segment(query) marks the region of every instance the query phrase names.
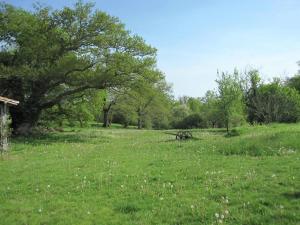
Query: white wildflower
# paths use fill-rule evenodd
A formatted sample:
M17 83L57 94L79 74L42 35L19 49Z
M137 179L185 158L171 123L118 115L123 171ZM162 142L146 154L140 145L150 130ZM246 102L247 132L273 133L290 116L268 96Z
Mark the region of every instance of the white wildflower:
M218 218L219 218L219 213L215 213L215 217Z

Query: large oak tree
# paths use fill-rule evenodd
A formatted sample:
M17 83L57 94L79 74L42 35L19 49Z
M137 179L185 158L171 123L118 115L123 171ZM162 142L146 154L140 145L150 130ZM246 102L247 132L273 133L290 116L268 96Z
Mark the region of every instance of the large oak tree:
M24 10L5 3L0 4L0 94L19 100L20 106L11 110L13 125L16 132L25 133L36 124L42 111L56 105L69 96L91 89L104 89L110 87L117 87L129 84L139 77L146 70L152 70L155 66L155 58L156 50L145 43L141 37L129 33L118 19L100 11L93 9L93 4L85 4L79 2L72 8L66 7L60 10L52 10L46 7L37 7L33 12Z

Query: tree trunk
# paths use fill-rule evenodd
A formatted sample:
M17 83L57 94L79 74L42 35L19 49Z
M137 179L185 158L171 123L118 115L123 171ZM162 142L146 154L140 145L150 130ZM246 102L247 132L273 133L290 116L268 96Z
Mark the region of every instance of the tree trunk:
M227 120L226 122L226 129L228 135L229 133L229 124Z
M81 119L79 119L81 129L83 126L83 120Z
M143 124L142 126L142 120L139 116L138 121L138 129L142 129Z
M138 111L138 129L142 129L143 125L142 117L142 113L140 109Z
M108 127L110 126L109 115L110 110L108 109L103 109L103 127L107 128Z
M23 109L27 107L22 106L24 107L10 107L10 113L12 120L13 135L28 135L32 132L32 128L36 125L39 119L39 117L41 113L41 109L35 108L29 108L26 110Z

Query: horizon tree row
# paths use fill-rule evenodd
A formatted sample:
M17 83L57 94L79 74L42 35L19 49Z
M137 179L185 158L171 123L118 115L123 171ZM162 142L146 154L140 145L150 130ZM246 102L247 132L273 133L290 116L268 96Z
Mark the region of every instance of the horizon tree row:
M136 126L140 129L145 128L164 129L175 128L188 129L192 128L225 127L228 133L230 128L247 123L298 122L300 118L300 73L291 78L284 80L276 78L271 82L267 83L262 82L258 70L252 70L242 75L236 70L232 73L218 73L217 90L209 90L204 97L195 98L184 96L178 99L173 99L171 86L166 82L164 74L158 70L156 63L156 49L149 45L139 36L131 34L118 19L94 8L94 4L79 1L72 7L65 7L59 10L53 10L47 7L37 6L34 11L29 11L4 3L0 3L0 94L20 101L20 106L11 109L12 125L15 134L30 134L35 126L55 126L62 127L66 124L84 126L94 122L102 122L104 127L109 127L111 123L119 123L125 127Z

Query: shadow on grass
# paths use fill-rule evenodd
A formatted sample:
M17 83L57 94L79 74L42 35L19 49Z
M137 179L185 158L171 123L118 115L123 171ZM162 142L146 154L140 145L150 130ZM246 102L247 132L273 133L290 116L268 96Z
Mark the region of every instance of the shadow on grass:
M291 200L296 199L300 199L300 191L298 192L285 193L282 195Z
M121 203L114 209L118 212L125 214L132 214L137 212L141 209L138 206L132 203Z
M109 138L104 136L103 134L98 132L97 134L93 133L87 133L72 131L73 132L53 133L49 133L36 135L28 137L16 137L12 139L12 142L18 144L23 144L25 143L31 145L48 145L52 144L69 143L98 143L109 142Z
M162 141L159 141L159 143L166 142L178 142L182 143L186 142L199 140L203 140L202 138L194 137L186 139L180 139L182 140L178 139L177 140L174 136L174 139L170 139Z

